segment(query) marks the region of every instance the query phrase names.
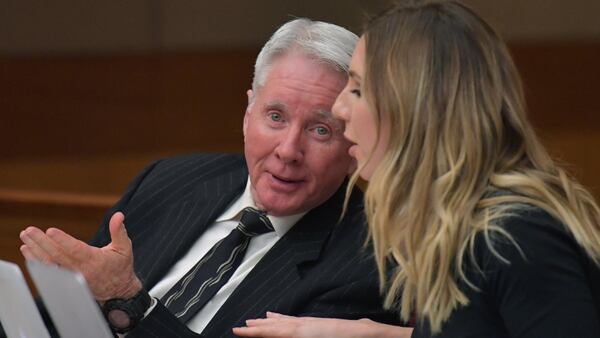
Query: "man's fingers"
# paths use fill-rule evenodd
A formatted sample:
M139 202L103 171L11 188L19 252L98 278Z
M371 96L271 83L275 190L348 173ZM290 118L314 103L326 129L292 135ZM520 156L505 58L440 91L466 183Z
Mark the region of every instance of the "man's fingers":
M69 255L75 257L82 256L83 252L82 248L88 245L79 240L71 236L59 229L55 228L50 228L46 230L46 235L54 241L58 245Z
M122 252L131 250L131 242L127 234L124 224L124 214L120 212L116 212L111 218L109 222L109 228L111 239L112 244L117 251Z
M29 227L20 233L20 238L25 245L27 246L30 259L35 259L47 263L59 263L57 261L59 254L57 249L50 238L47 237L40 229L33 227Z
M55 244L61 254L59 264L65 267L82 272L85 270L84 266L89 264L90 260L94 260L94 252L98 250L97 248L93 247L82 241L56 228L50 228L46 230L46 234Z
M22 254L26 260L38 260L38 258L32 253L30 249L27 245L24 244L20 246L20 250Z

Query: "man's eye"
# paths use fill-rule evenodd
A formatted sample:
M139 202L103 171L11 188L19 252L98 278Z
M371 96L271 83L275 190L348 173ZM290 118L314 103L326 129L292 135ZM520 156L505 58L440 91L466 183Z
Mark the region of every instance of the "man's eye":
M282 119L282 118L281 114L277 113L270 113L269 116L272 121L276 122L280 122Z
M318 135L328 135L329 133L329 129L328 129L324 127L319 127L315 128L315 130L316 131Z
M358 89L354 89L350 91L352 94L358 97L361 97L361 91Z

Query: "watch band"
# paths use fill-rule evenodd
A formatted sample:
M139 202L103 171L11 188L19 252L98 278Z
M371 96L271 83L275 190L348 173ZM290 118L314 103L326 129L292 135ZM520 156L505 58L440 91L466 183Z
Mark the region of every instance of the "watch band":
M133 329L143 318L145 313L151 304L151 298L147 291L142 288L135 296L129 299L113 299L106 301L103 307L103 312L111 328L118 333L126 333Z

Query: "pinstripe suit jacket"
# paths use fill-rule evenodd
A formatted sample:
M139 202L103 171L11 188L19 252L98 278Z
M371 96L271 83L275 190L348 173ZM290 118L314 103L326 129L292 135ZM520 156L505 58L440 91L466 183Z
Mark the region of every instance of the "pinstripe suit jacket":
M192 332L180 322L160 303L127 337L232 337L232 327L243 326L246 319L263 317L267 310L288 314L357 319L366 317L383 322L393 322L395 317L381 309L376 269L370 248L363 248L366 232L362 213L360 192L354 192L348 211L341 223L337 224L345 191L344 185L331 199L305 215L262 259L232 294L213 318L201 335ZM102 225L92 244L101 247L109 242L108 218L119 209L125 213L128 233L132 240L136 273L147 289L152 288L186 252L205 230L245 188L248 172L242 155L202 154L175 158L159 161L149 166L136 178L120 201L108 212Z

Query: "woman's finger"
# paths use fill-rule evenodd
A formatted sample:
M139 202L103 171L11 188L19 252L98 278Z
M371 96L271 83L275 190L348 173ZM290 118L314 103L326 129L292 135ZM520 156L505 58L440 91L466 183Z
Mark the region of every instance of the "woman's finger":
M278 313L274 312L267 311L266 316L268 318L299 318L297 317L291 316Z
M293 338L288 328L284 326L277 325L273 326L271 325L269 326L247 327L233 328L233 333L238 336L243 337L250 337L273 338Z

